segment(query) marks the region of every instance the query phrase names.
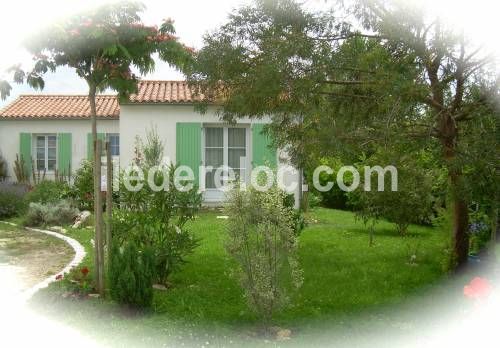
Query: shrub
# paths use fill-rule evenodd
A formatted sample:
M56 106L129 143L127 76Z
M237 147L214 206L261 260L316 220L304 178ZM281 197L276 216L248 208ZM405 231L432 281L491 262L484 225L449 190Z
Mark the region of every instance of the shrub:
M199 243L192 235L185 225L187 221L193 219L201 204L201 196L194 187L191 191L181 191L176 189L174 185L174 176L175 166L170 166L164 176L158 176L156 180L169 180L169 190L152 191L146 184L139 192L130 192L120 189L122 209L114 211L112 227L114 237L121 244L132 241L142 250L147 246L151 247L155 257L155 280L165 285L171 273L179 269L185 262L186 256L192 253Z
M32 190L27 194L25 198L28 203L40 203L44 204L51 203L56 203L63 199L66 195L69 190L69 186L66 182L48 180L44 180L34 186Z
M349 202L356 212L357 216L364 220L384 218L395 224L398 232L403 236L407 231L408 226L412 223L421 223L425 221L430 221L433 213L432 178L431 174L422 168L410 157L401 157L394 160L390 153L377 153L358 165L360 176L360 186L355 190L349 193ZM370 191L364 191L364 166L376 166L394 165L397 169L397 191L391 191L391 174L384 175L384 190L379 192L373 176Z
M27 190L27 186L23 185L16 184L0 183L0 218L8 218L12 217L17 216L24 212L26 208L26 205L24 199Z
M336 183L336 178L338 170L344 165L340 159L333 157L329 158L320 158L318 165L325 165L331 168L333 172L329 174L323 171L319 176L319 182L323 187L329 182L333 182L334 184L332 188L325 192L317 191L314 187L312 180L313 180L313 172L316 166L310 170L307 177L309 181L308 185L311 189L309 194L310 198L310 204L311 208L314 204L318 204L316 197L319 197L322 205L329 208L346 210L351 208L348 204L348 197L347 193L341 190ZM344 183L349 186L352 182L352 176L349 172L344 177Z
M81 164L79 169L76 171L70 196L74 200L80 210L88 210L92 211L93 207L93 162L88 160L84 160Z
M298 243L298 239L294 231L293 210L283 204L284 193L275 187L263 193L252 188L242 192L237 185L230 194L228 203L226 207L226 214L230 217L227 221L227 235L226 248L228 252L239 264L235 271L242 287L249 305L261 318L266 328L271 320L274 313L284 307L288 302L289 298L288 293L289 289L301 287L302 275L296 255Z
M124 304L139 308L146 308L151 305L153 297L153 291L152 287L154 270L153 269L154 256L150 248L146 248L140 253L134 242L127 242L121 249L115 242L112 247L109 270L111 297L120 304Z
M480 210L478 210L470 213L469 217L470 221L469 228L470 255L478 255L488 244L491 240L491 225L487 214Z
M62 225L72 223L80 211L71 205L70 201L62 200L56 203L30 203L27 212L24 223L29 226Z
M0 192L0 218L10 218L19 215L23 210L25 206L22 201L17 195L11 192Z
M293 222L292 226L296 235L300 235L300 232L305 228L306 224L304 217L301 210L297 209L294 209L295 203L295 198L294 194L284 194L283 205L283 206L288 208L292 210L292 218Z
M7 177L7 164L3 157L0 154L0 182L5 180Z

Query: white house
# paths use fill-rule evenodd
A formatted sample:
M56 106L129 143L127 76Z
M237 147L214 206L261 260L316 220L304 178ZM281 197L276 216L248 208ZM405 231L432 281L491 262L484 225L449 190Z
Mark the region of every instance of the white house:
M278 169L287 163L283 152L271 149L269 139L261 132L265 121L241 119L234 125L224 124L216 114L215 106L209 107L205 115L194 111L195 97L184 81L140 81L138 87L138 93L131 96L128 102L119 104L117 96L99 95L96 99L99 137L110 141L112 155L119 159L120 166L124 167L132 163L136 136L144 139L148 130L156 128L165 148L165 155L171 162L192 167L195 174L195 180L203 194L205 203L217 203L223 201L225 195L214 187L214 170L199 174L198 168L209 166L216 168L223 165L233 168L247 183L250 179L250 169L263 164L275 165ZM65 174L75 171L83 160L91 156L91 136L90 109L87 97L82 95L22 95L0 112L0 153L7 163L9 179L14 180L13 166L17 155L32 159L35 171L45 171L48 178L53 177L56 172ZM285 183L298 182L298 175L285 172ZM31 173L31 160L26 165ZM295 193L297 199L299 189L298 184Z

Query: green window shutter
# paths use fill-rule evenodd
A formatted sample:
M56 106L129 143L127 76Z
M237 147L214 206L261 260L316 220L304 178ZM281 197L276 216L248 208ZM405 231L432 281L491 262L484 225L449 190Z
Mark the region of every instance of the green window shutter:
M195 184L199 186L199 167L201 164L201 131L202 127L201 123L176 123L176 160L178 165L185 165L189 167L193 170L195 179Z
M272 141L267 135L263 133L264 124L252 124L252 163L253 167L264 165L269 165L272 167L276 167L277 163L277 153L276 149L272 147Z
M64 175L70 175L71 173L72 146L72 133L58 133L58 170L59 174Z
M32 157L32 137L31 133L20 133L20 159L24 159L26 173L27 173L28 178L31 177Z
M87 136L87 159L89 160L93 160L93 150L92 133L88 133ZM104 142L106 137L105 133L97 133L97 138L103 141L103 149L104 147Z

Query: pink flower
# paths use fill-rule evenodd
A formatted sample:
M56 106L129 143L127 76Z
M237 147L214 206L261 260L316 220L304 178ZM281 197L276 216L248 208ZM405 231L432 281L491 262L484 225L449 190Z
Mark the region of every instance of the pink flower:
M492 287L488 280L480 277L474 277L468 285L464 286L464 296L474 299L479 299L488 297L491 293Z

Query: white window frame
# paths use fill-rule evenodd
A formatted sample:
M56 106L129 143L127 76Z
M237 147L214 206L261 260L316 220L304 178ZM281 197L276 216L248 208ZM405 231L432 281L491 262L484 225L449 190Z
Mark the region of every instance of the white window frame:
M200 188L204 191L220 191L216 188L206 188L206 158L205 133L207 128L223 128L223 166L228 166L229 158L229 128L245 128L245 155L246 159L244 168L233 168L236 169L243 169L245 174L243 178L239 179L248 184L249 181L251 164L251 146L250 142L251 138L250 125L248 124L225 125L219 124L204 124L202 130L202 137L201 141L202 151L202 173L200 173ZM227 179L227 175L224 175L223 180ZM235 149L242 147L230 147ZM219 147L211 147L214 148L221 148Z
M38 133L33 135L34 139L32 152L34 155L34 162L35 172L55 173L58 167L58 137L56 133ZM48 139L49 135L55 137L55 148L56 152L55 159L55 165L53 170L48 170L48 150L49 148L48 143ZM38 168L38 137L44 137L44 168Z

